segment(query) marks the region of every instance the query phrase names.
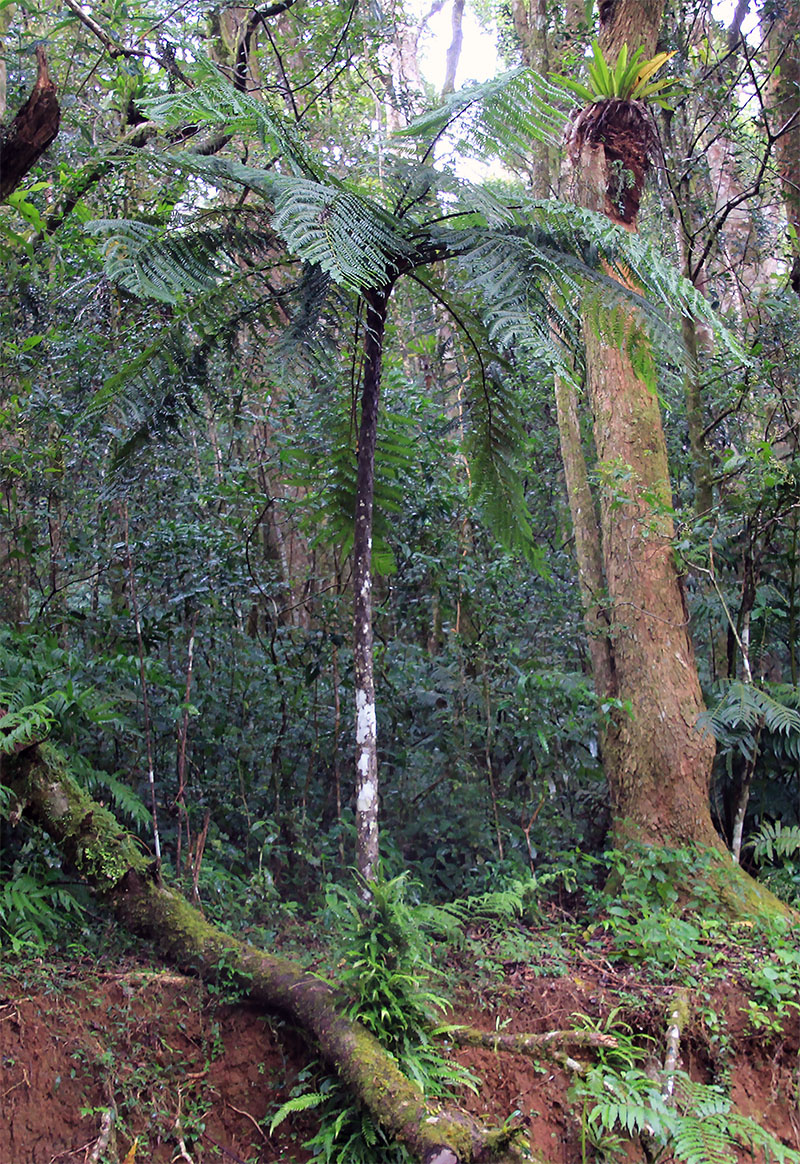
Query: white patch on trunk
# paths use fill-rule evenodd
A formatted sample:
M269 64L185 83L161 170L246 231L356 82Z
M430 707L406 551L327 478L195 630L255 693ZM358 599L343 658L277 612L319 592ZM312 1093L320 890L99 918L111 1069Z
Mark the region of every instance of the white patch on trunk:
M357 811L360 813L366 813L370 811L376 801L377 795L377 790L374 782L368 781L360 789L357 801Z
M362 689L358 689L356 693L356 742L358 746L362 746L369 740L374 740L376 736L376 710L374 701L369 701L366 692Z

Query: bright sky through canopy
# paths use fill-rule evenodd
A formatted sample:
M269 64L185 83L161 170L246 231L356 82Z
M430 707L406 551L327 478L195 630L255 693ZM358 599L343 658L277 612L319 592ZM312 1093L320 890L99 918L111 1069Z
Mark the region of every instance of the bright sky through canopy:
M499 69L494 35L481 27L472 9L466 5L463 22L463 47L456 82L458 88L467 81L484 81L495 75ZM420 40L420 64L423 75L437 90L441 90L445 73L445 55L452 36L452 3L447 3L428 23L428 31ZM713 5L714 17L727 27L731 22L735 6L734 0L718 0ZM750 33L757 23L756 6L753 2L743 24L744 33ZM430 8L429 0L416 1L413 6L419 17Z

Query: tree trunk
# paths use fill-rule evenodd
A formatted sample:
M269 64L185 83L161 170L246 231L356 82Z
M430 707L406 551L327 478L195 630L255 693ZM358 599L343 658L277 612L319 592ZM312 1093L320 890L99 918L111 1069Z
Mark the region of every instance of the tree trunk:
M356 507L353 550L354 632L353 644L356 717L356 793L357 869L365 884L374 878L379 857L378 826L379 795L373 648L371 555L372 551L375 462L378 411L382 370L383 344L390 288L366 295L366 330L364 346L363 383L357 457Z
M259 950L216 929L179 894L163 885L156 869L109 812L94 801L74 782L57 752L48 745L38 745L3 760L2 778L18 800L13 819L25 811L49 833L68 861L109 904L122 924L134 933L152 940L160 954L177 968L215 983L222 976L252 1002L282 1013L299 1023L318 1045L318 1050L389 1134L404 1144L421 1164L461 1164L490 1160L518 1164L521 1158L504 1130L486 1131L464 1113L429 1109L419 1086L405 1077L377 1040L367 1030L341 1013L333 987L290 961Z
M672 550L673 527L667 453L657 396L632 365L632 342L648 358L646 337L634 334L638 324L631 315L625 324L629 343L618 348L587 319L585 329L587 374L601 489L601 540L617 695L623 705L603 753L618 840L633 838L659 844L698 843L719 849L720 843L712 824L708 798L715 745L712 737L696 726L703 704L688 626L687 609ZM647 166L651 132L648 115L638 102L605 101L584 110L571 132L571 200L633 231ZM632 52L643 44L647 55L653 52L663 5L629 3L600 5L605 52L611 60L624 42Z
M632 835L654 843L718 845L711 820L708 797L715 746L713 737L696 726L703 704L688 627L688 616L672 548L673 527L666 448L657 398L633 370L628 354L610 346L586 328L587 361L601 489L601 535L608 594L617 693L624 707L607 742L604 759L618 836Z
M579 426L577 394L573 384L556 377L555 390L561 454L574 537L578 576L596 695L599 701L618 696L608 614L605 608L606 588L597 516L589 480Z
M775 149L783 198L789 227L793 229L791 244L793 258L791 284L795 292L800 296L800 0L785 0L783 4L764 6L761 16L762 29L765 33L771 72L768 93L773 133L780 133L775 142Z
M663 15L664 0L600 0L598 7L600 19L599 41L601 49L608 63L614 64L623 45L627 44L631 56L638 47L643 47L645 59L654 55Z

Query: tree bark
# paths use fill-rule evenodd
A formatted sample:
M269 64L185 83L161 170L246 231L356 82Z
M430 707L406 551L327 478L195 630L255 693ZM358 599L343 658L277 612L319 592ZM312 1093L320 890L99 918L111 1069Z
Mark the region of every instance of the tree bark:
M791 284L794 291L800 296L800 0L786 0L782 4L765 6L760 19L765 33L771 73L768 88L768 95L773 133L779 134L774 143L782 192L788 223L793 230L791 241L792 257Z
M719 845L709 810L709 792L715 745L712 735L697 728L698 717L704 709L688 626L688 614L672 551L673 527L666 447L657 398L633 370L629 355L608 345L587 327L587 361L601 489L601 534L608 593L617 693L624 707L607 742L604 757L617 833L656 843Z
M644 57L649 58L655 54L664 8L664 0L599 0L600 27L599 32L599 44L606 60L611 66L615 63L622 47L627 44L630 54L640 47L644 48Z
M0 131L0 201L6 199L19 185L57 135L60 122L60 109L54 84L50 78L46 55L42 46L37 46L36 51L38 70L37 78L30 96L6 130Z
M597 515L589 481L579 425L577 394L573 384L556 377L555 389L561 456L574 535L579 587L581 595L595 690L598 701L616 697L617 687L608 613L605 608L606 588Z
M585 325L587 376L601 489L600 519L603 566L609 597L610 636L617 695L622 705L603 753L618 841L632 838L662 845L697 843L718 849L722 846L710 820L709 794L715 740L696 725L704 708L688 625L688 614L672 548L673 526L667 452L657 397L632 364L632 340L647 357L647 337L634 333L638 322L630 315L624 324L628 343L618 348L587 319ZM585 109L573 128L570 144L572 201L634 231L648 158L651 130L646 113L638 103L608 101ZM663 4L621 2L601 5L601 37L610 60L625 42L633 53L641 44L649 56L654 50Z
M376 711L373 650L371 555L372 551L375 462L378 412L382 371L383 344L390 288L366 295L366 331L364 345L363 380L357 460L356 506L353 550L354 632L353 642L356 722L356 793L357 869L365 885L374 877L379 857L378 817L379 797Z
M13 820L24 811L47 831L71 866L98 892L127 929L152 941L160 954L180 970L213 982L223 979L254 1003L287 1015L312 1036L321 1054L390 1135L404 1144L421 1164L470 1164L489 1160L502 1164L519 1164L521 1157L504 1130L484 1130L466 1113L429 1108L421 1089L399 1071L393 1059L364 1027L341 1014L334 987L289 960L265 953L224 933L206 921L182 896L162 883L157 869L107 810L91 799L74 781L56 750L47 744L30 747L13 757L3 757L2 779L18 800Z

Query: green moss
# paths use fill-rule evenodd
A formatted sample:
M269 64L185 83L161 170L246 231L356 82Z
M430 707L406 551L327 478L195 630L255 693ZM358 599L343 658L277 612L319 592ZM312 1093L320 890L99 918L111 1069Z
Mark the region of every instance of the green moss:
M716 892L723 907L732 918L750 920L797 922L800 918L796 911L778 898L768 889L753 878L731 859L715 850L709 850L707 881Z

